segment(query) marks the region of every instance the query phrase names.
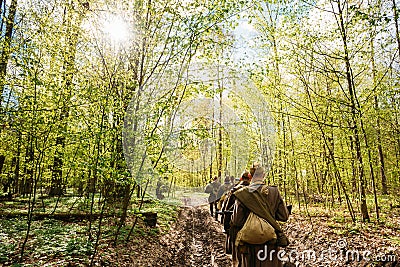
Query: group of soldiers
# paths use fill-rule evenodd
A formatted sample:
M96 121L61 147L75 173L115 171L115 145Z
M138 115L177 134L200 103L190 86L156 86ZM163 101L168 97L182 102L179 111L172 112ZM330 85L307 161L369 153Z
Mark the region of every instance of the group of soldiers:
M227 205L228 199L231 194L235 191L243 186L249 185L251 178L251 174L247 171L245 171L240 179L236 179L232 176L226 176L223 184L220 183L218 178L216 175L213 179L205 188L205 192L209 194L208 200L210 207L210 213L212 217L213 215L217 221L218 219L218 215L221 215L221 223L224 220L225 214L229 214L232 212L228 209L233 205Z
M289 216L289 209L285 204L280 194L277 186L269 185L265 185L265 172L263 167L253 164L249 171L244 171L238 182L230 177L226 177L222 185L216 176L205 188L205 192L209 194L210 214L223 224L224 232L226 235L225 252L232 255L232 266L237 267L248 267L252 266L267 267L279 267L283 266L282 262L277 256L280 247L284 247L288 245L289 241L276 221L287 221ZM242 242L238 235L249 217L250 213L254 213L272 226L275 232L275 239L269 239L263 243L252 243L253 241ZM261 259L257 256L264 248L276 254L271 253L269 258L265 259ZM248 233L255 233L252 228L247 228Z
M213 181L206 186L205 192L210 194L208 199L210 206L210 212L211 216L215 216L215 220L219 221L218 220L220 214L220 221L224 227L224 233L226 234L225 251L228 254L232 254L232 252L235 240L232 240L229 234L231 219L233 212L234 205L235 199L233 193L241 188L249 185L252 177L251 173L249 171L245 171L237 181L232 177L227 176L225 179L223 185L219 182L217 177L214 177Z

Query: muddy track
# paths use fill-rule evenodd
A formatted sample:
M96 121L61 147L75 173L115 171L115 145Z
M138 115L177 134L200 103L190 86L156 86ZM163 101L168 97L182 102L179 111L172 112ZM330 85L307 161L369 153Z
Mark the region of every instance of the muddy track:
M141 266L152 266L172 267L183 266L206 267L221 267L230 266L231 262L230 257L224 253L224 248L225 236L222 232L222 226L210 216L207 207L185 207L180 210L177 220L166 234L156 237L144 238L130 243L118 248L108 247L107 256L100 256L96 261L96 266Z
M214 220L209 214L207 207L199 207L195 208L181 208L177 220L165 235L150 237L149 236L134 240L130 243L117 247L107 246L107 253L97 259L95 266L118 266L123 267L132 266L149 267L158 266L165 267L188 266L201 267L230 266L231 262L230 257L224 253L225 236L222 232L222 225ZM368 230L356 235L351 234L343 235L337 233L325 221L317 220L318 226L314 228L307 218L298 214L294 214L285 226L285 230L292 244L285 250L290 251L294 249L300 256L303 251L313 250L318 256L323 255L323 251L331 248L336 249L335 245L340 240L345 240L349 245L348 249L360 251L370 250L375 255L396 255L395 261L377 262L354 261L322 259L293 259L292 263L297 263L302 266L399 266L400 252L398 245L394 246L388 238L382 237L382 229L370 228L376 232ZM399 237L398 231L387 229L390 233L389 237Z
M230 257L224 254L224 235L222 232L221 225L212 218L206 209L202 208L183 208L180 213L179 218L174 227L169 234L165 235L160 241L161 246L168 251L169 256L168 259L164 258L159 260L164 263L163 266L202 266L206 267L226 266L230 266Z

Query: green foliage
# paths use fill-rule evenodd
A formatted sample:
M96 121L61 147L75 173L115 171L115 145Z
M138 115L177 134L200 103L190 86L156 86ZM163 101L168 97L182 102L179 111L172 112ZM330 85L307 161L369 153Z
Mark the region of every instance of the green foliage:
M66 255L81 256L87 255L91 255L93 252L93 245L87 241L87 238L83 237L79 238L76 238L69 240L65 249Z
M93 245L89 242L85 236L78 236L85 232L85 226L67 224L54 220L45 220L38 224L33 232L34 237L31 243L32 248L35 248L32 254L41 255L68 256L84 256L90 255L93 251Z
M29 254L31 258L37 259L46 257L48 261L51 257L64 257L87 258L93 251L93 244L87 240L86 234L86 228L84 225L63 223L59 221L50 219L48 219L41 221L34 221L32 224L32 231L28 247ZM15 260L17 245L19 241L24 238L24 234L26 231L26 219L20 219L6 220L2 219L0 222L1 229L0 234L1 243L0 241L0 263L9 262Z
M375 190L385 226L394 227L388 215L390 204L398 205L400 166L398 71L397 65L399 36L394 35L398 14L392 14L398 7L389 8L376 1L357 3L351 0L312 2L278 0L270 1L106 1L85 2L33 1L34 5L18 4L17 17L18 27L14 27L9 58L2 58L2 66L8 63L4 77L0 77L1 92L7 92L0 108L0 154L6 157L0 176L1 190L16 193L20 202L3 202L1 208L5 212L27 211L27 201L35 201L32 212L101 212L102 203L106 203L104 211L119 216L136 214L138 202L130 203L128 197L135 185L153 189L160 176L165 186L203 186L209 177L209 170L191 170L181 171L168 152L177 151L191 163L202 156L200 144L206 140L219 144L217 117L201 116L186 122L186 127L178 127L175 121L178 110L187 107L182 104L198 99L218 100L221 92L224 104L236 114L242 124L222 128L222 161L232 158L242 162L236 166L224 166L226 173L237 175L258 158L271 164L267 178L268 182L279 185L290 202L297 203L304 208L315 200L324 211L310 209L312 215L329 215L330 211L347 203L347 209L332 219L332 227L348 222L350 211L360 212L357 208L361 184L365 184L367 209L374 211L375 200L371 195ZM85 232L84 226L64 224L53 220L34 222L29 234L24 218L13 221L0 220L0 261L7 262L17 243L12 237L21 239L27 233L29 252L36 257L43 255L86 256L94 250L93 244L76 234ZM215 65L231 67L239 73L249 69L257 91L240 96L220 77L214 81L198 82L187 76L187 68L193 63L201 63L215 73ZM246 23L255 36L251 42L257 49L260 62L240 62L235 59L240 38L232 33ZM156 202L145 204L144 210L157 212L161 232L167 230L176 215L176 208ZM129 38L121 42L110 37L105 28L108 18L116 14L126 22ZM264 98L270 108L274 121L267 120L268 114L254 114L251 100ZM45 198L53 188L80 196L53 198ZM277 132L266 141L260 141L259 129L271 127ZM157 235L159 230L137 228L136 235ZM123 240L129 234L130 227L123 221L119 239ZM357 234L360 229L348 227L339 230L341 234ZM391 198L383 196L385 172ZM214 160L210 166L214 175L222 164ZM7 52L7 38L1 37L0 50ZM197 114L207 107L198 104L192 111ZM276 151L269 151L267 141L276 144ZM104 231L110 237L115 230L114 225ZM247 92L247 85L235 90ZM246 134L236 135L239 128Z
M14 244L0 243L0 263L3 263L8 262L11 260L10 255L14 252L16 248L16 244Z

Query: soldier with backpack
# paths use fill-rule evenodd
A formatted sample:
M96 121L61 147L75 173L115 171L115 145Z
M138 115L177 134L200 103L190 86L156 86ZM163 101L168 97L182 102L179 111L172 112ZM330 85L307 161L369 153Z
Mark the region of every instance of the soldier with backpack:
M227 195L222 205L222 209L221 210L223 214L222 221L224 227L224 231L226 235L225 248L225 253L228 254L232 254L233 247L236 240L232 240L230 232L230 228L231 218L233 211L233 206L235 202L235 197L234 192L240 189L245 186L249 186L251 179L251 175L248 171L244 171L240 179L239 183L232 188Z
M214 208L215 210L215 215L217 218L217 213L216 215L217 209L217 195L221 184L218 180L217 176L215 176L211 182L205 187L205 193L209 193L208 201L210 206L210 212L212 217L214 214Z
M288 210L276 186L267 186L264 181L264 169L259 165L254 171L252 180L249 186L241 188L234 193L235 199L231 221L231 238L236 241L232 252L233 266L250 267L278 267L282 266L282 262L278 258L279 247L287 246L289 242L276 220L283 221L287 221L289 216ZM267 247L268 257L260 258L260 251L264 254Z
M223 215L222 207L225 200L230 190L233 186L230 181L230 177L228 176L227 175L224 181L224 185L223 183L219 188L217 195L217 212L216 219L218 219L218 214L222 214L221 221L222 222L224 216Z
M223 183L219 188L217 196L218 201L224 194L226 194L233 186L233 184L231 184L230 178L231 177L227 176L224 181L224 185Z

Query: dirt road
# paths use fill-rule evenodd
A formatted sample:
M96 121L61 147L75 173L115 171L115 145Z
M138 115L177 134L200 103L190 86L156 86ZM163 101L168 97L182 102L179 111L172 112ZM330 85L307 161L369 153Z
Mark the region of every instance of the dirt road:
M163 236L160 242L161 246L165 247L169 255L166 255L169 261L165 262L171 266L230 266L230 260L229 256L224 254L224 236L221 225L214 220L206 209L200 208L186 208L181 211L179 220L169 234Z
M224 244L225 236L222 232L222 226L210 216L206 207L186 207L181 209L177 220L168 233L160 237L150 238L145 238L139 242L133 242L122 249L115 249L115 251L108 251L107 255L112 255L112 257L101 257L98 259L97 266L162 266L164 267L171 266L221 267L230 266L231 261L229 255L224 254Z
M289 221L285 224L284 228L291 241L290 246L285 249L286 254L294 258L290 261L298 266L392 266L399 266L400 246L390 241L394 238L400 238L397 228L380 228L370 224L366 224L358 230L357 234L342 231L338 233L338 228L325 218L315 218L312 222L307 218L296 213L292 215ZM230 266L231 261L230 256L224 253L225 236L222 232L222 225L209 215L207 207L186 207L181 209L177 220L167 234L159 236L146 237L128 244L113 251L111 247L106 255L110 258L100 258L96 266L160 266L165 267L169 266L220 267ZM361 259L347 259L348 251L352 257L356 251L361 253L366 251L370 252L369 260ZM315 254L311 257L306 257L311 251ZM334 254L326 254L327 250Z

